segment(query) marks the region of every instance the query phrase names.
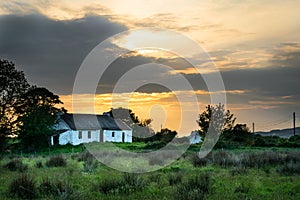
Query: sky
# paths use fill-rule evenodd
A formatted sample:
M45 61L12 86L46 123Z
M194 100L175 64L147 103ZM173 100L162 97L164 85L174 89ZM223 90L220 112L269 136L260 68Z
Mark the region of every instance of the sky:
M233 0L193 0L183 1L175 0L169 1L121 0L43 0L11 1L1 0L0 5L0 58L13 61L19 69L24 71L30 83L46 88L59 95L69 112L90 113L101 113L107 111L112 107L129 107L142 119L153 118L152 127L157 131L162 127L180 131L179 135L186 135L197 128L196 120L199 115L211 101L211 95L218 93L226 94L226 106L237 118L237 123L246 123L251 130L253 121L257 132L292 127L292 113L296 111L296 124L300 127L300 25L299 0L280 1L276 0L247 0L243 1ZM82 92L74 94L74 83L86 58L102 41L107 41L110 46L106 49L110 55L118 55L118 52L128 52L117 57L105 70L97 83L95 92ZM204 77L210 77L220 73L226 91L211 91ZM178 35L189 39L202 49L201 54L184 42ZM181 51L182 55L171 50ZM154 29L164 30L157 33ZM191 87L185 87L187 81ZM163 49L158 46L171 47ZM208 66L216 66L213 70ZM78 106L74 109L74 102Z

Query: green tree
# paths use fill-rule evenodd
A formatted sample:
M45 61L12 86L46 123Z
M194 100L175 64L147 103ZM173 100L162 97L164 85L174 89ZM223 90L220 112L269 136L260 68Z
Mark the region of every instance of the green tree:
M141 123L139 119L131 109L128 109L120 107L118 108L110 108L112 109L108 112L107 113L112 117L116 119L120 119L125 122L128 126L132 127L135 124L139 124Z
M215 133L223 132L232 130L234 126L234 123L236 119L232 113L231 114L229 110L225 111L225 109L224 105L220 104L219 104L215 106L208 105L204 111L199 115L199 119L195 121L198 123L200 135L204 138L208 132L209 128L210 129Z
M249 128L245 125L247 124L236 124L232 130L228 130L224 131L222 135L220 137L217 144L217 147L222 148L234 148L242 145L243 146L250 146L254 145L255 141L254 138L254 134L250 132Z
M162 129L159 133L158 131L152 138L153 141L160 141L165 143L169 143L170 142L175 138L178 133L175 131L173 131L167 128Z
M16 134L16 120L18 116L15 109L19 99L21 95L27 92L30 86L26 79L23 71L17 70L15 66L12 62L5 60L0 59L0 150L6 146L7 142L7 137Z
M232 131L225 132L224 137L226 137L226 138L244 145L253 145L254 143L254 137L253 132L252 134L246 124L236 124L233 129Z
M20 139L22 146L28 150L32 150L50 145L50 136L55 132L54 125L58 122L57 113L66 111L63 108L59 109L54 106L58 105L63 103L59 100L59 96L54 94L45 88L34 87L26 93L22 95L20 103L18 106L17 111L20 115L18 119L19 131L18 139Z

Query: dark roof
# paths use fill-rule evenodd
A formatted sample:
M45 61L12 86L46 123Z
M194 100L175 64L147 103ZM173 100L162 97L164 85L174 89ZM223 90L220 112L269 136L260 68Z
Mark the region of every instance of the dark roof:
M72 130L98 130L102 129L109 130L131 130L124 122L120 120L116 121L112 117L105 115L82 114L71 114L65 113L60 116ZM126 129L122 129L125 128L126 126Z
M120 119L115 119L115 121L120 129L123 130L131 130L131 128L125 123Z

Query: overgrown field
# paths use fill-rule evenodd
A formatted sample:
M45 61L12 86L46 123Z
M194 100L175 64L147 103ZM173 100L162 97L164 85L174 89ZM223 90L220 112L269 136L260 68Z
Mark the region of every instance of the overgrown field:
M0 199L16 199L20 198L27 199L300 199L300 149L274 149L270 148L260 149L216 150L201 160L196 156L197 146L193 146L185 154L170 165L154 172L139 174L124 173L111 169L100 163L90 154L79 147L73 149L69 147L57 149L42 153L2 155L0 159ZM139 144L119 144L122 148L133 151L141 151L147 146ZM153 162L156 165L162 164Z

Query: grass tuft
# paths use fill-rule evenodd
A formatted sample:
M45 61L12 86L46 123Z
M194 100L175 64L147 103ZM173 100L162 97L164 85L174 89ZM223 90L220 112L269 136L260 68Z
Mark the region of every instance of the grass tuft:
M208 194L210 193L210 175L206 173L204 174L197 175L194 177L192 177L187 180L187 181L180 184L177 187L174 194L174 199L196 200L206 199Z
M66 159L61 155L57 155L52 157L48 160L47 159L46 166L49 167L65 167L67 164Z
M17 197L23 199L33 199L37 197L37 192L33 178L26 174L21 174L19 177L14 180L13 180L9 186L9 194L13 197Z
M23 172L27 171L28 167L28 166L23 164L22 161L23 160L18 159L14 159L8 162L8 163L3 166L11 171L16 171Z
M168 177L168 181L170 186L175 185L182 183L183 175L183 173L181 172L174 172L176 173L172 172L174 173L170 173Z
M98 187L98 190L102 193L106 195L113 194L129 194L133 192L140 191L141 191L144 189L145 185L143 178L139 175L130 173L125 173L122 178L123 179L115 179L113 178L102 181Z
M289 162L291 163L287 163L282 166L279 166L276 171L280 174L283 175L299 175L300 173L300 163Z

